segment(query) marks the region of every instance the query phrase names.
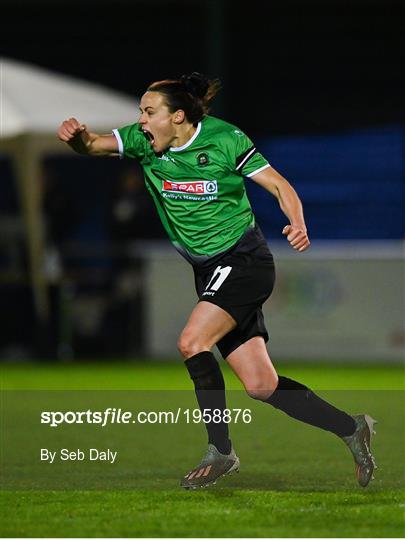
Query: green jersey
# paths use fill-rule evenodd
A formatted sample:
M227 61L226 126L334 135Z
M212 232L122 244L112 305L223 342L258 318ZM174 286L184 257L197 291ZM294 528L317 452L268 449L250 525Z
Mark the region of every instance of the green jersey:
M139 123L112 130L118 141L120 154L139 161L144 170L146 186L153 198L163 225L173 243L178 250L192 259L206 258L227 250L238 241L248 227L254 225L254 217L245 189L244 176L252 176L269 166L267 160L258 152L250 139L236 127L226 122L207 115L198 123L195 133L184 146L168 148L164 153L155 154Z

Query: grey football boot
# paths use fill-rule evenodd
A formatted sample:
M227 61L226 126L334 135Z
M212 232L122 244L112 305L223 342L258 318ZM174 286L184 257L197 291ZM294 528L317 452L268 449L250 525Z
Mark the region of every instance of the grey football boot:
M366 487L371 480L374 479L373 472L377 468L372 453L371 455L370 443L372 434L375 434L373 427L376 422L374 419L367 415L357 415L352 417L355 421L357 426L353 435L342 437L342 438L351 451L354 458L356 469L356 475L358 482L362 487Z
M221 454L213 444L209 444L208 449L204 457L198 466L193 469L181 479L180 486L186 489L193 489L205 487L211 484L215 484L220 477L231 474L234 472L239 472L240 462L233 449L233 447L229 455Z

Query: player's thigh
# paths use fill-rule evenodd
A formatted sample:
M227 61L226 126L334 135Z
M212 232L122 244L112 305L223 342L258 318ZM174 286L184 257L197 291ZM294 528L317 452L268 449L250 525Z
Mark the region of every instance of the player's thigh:
M278 377L267 350L263 337L259 336L255 336L241 345L227 356L226 360L234 372L241 381L249 395L257 399L266 399L273 393L277 386L278 382Z
M193 310L184 329L181 334L178 344L179 349L183 356L187 358L205 350L209 350L226 334L236 327L236 323L230 314L220 307L212 303L204 301L200 301Z

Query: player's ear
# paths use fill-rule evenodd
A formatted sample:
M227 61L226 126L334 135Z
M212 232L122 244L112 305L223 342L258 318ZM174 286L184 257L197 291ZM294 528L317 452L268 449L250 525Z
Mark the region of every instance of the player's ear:
M174 123L179 124L183 123L185 119L185 114L183 110L181 109L179 109L174 113L173 118Z

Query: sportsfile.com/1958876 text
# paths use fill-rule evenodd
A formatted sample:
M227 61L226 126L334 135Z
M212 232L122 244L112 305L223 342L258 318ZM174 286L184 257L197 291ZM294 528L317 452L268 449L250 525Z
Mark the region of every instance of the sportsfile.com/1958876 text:
M52 427L57 427L64 424L93 424L103 427L109 424L177 424L183 422L188 424L193 423L218 423L222 422L229 423L250 423L252 420L252 414L251 409L232 408L223 410L217 409L192 409L179 407L175 410L165 411L141 411L133 412L112 407L114 408L107 408L101 411L94 411L89 409L85 411L42 411L40 417L41 424L46 424Z

